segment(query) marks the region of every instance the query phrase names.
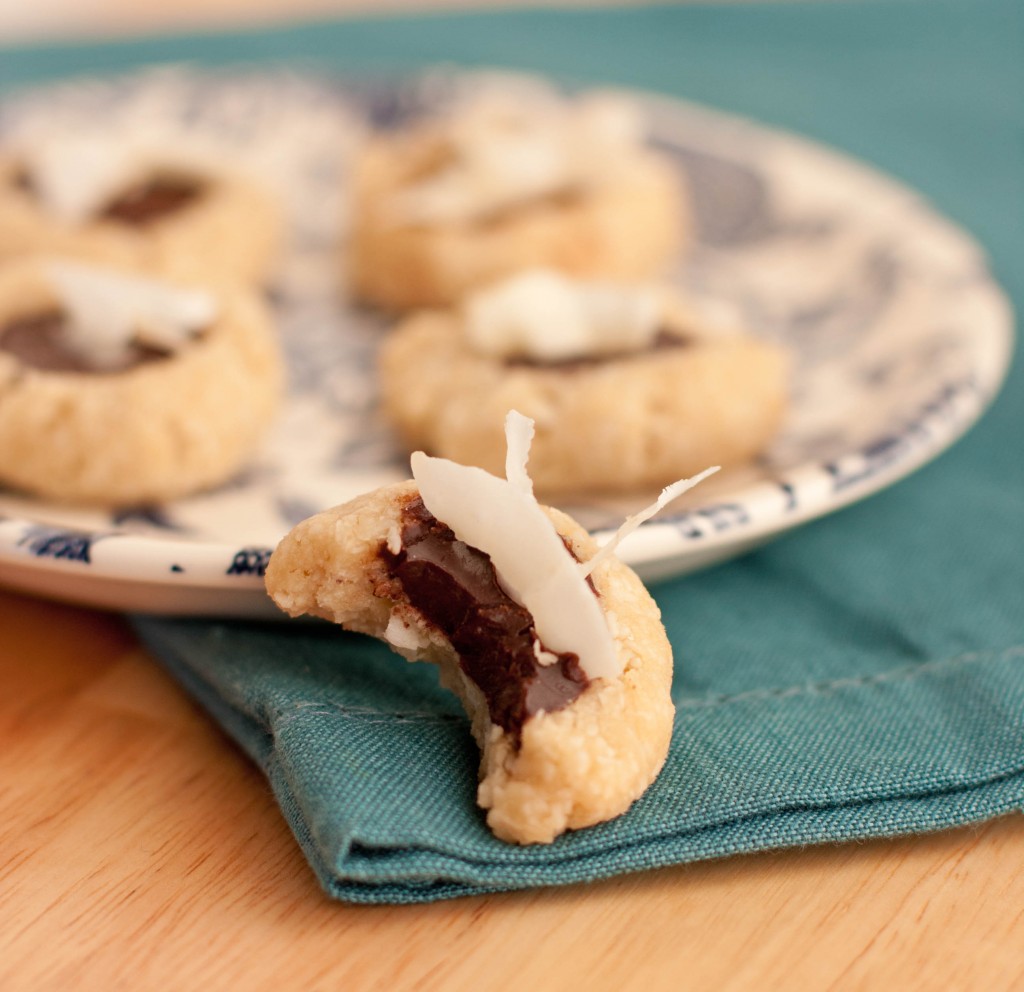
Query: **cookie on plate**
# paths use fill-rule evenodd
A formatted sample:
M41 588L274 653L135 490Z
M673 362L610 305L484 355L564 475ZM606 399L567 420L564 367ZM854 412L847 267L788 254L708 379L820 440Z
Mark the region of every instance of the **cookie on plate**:
M282 388L282 359L266 307L251 293L233 289L215 295L74 262L30 260L0 266L0 483L50 500L119 507L172 499L230 479L251 454L276 412Z
M678 170L645 144L643 124L634 105L623 98L597 94L569 98L533 93L525 97L490 91L455 106L448 117L369 142L357 163L352 197L353 233L350 264L353 293L363 300L391 310L451 304L470 290L530 266L548 266L579 276L623 279L651 277L679 251L687 225L686 199Z
M511 414L508 480L418 452L412 459L414 481L388 486L305 520L280 542L266 569L266 587L278 606L293 616L311 614L381 639L406 658L439 664L443 683L458 695L469 715L481 758L478 800L494 833L503 840L524 844L549 842L566 830L588 826L622 814L653 782L665 761L675 713L671 699L672 653L657 607L636 575L565 514L535 501L525 467L529 438L523 419ZM664 495L651 512L688 485Z
M283 225L278 205L261 186L239 172L224 167L202 151L141 136L90 133L27 138L0 154L0 261L40 253L77 258L85 262L134 268L167 279L206 284L259 284L266 279L277 255Z
M658 288L579 282L550 271L531 271L470 296L461 308L420 312L405 319L385 340L380 357L383 408L407 445L495 472L502 466L504 412L514 407L537 422L531 469L538 492L558 494L577 492L629 492L659 486L713 464L735 465L759 453L777 432L787 407L789 360L783 348L702 318L670 291Z

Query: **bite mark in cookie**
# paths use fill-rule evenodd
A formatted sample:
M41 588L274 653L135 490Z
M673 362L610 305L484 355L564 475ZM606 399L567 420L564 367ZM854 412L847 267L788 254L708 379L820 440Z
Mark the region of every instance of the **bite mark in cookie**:
M569 705L590 684L575 652L550 653L539 639L530 613L503 590L492 562L485 553L457 539L453 531L428 511L419 496L407 502L402 512L401 547L397 554L383 546L381 553L402 594L427 622L445 635L458 655L460 667L485 697L491 721L519 742L525 721L539 712L551 712Z
M312 614L382 639L409 660L428 660L440 666L442 682L458 694L466 709L481 753L479 801L496 836L514 843L548 843L567 829L578 829L621 814L653 782L666 757L672 726L672 654L655 604L633 572L608 551L601 553L587 533L564 514L535 503L524 468L529 426L511 418L507 481L472 468L420 456L415 467L417 481L386 487L303 521L276 548L266 572L267 591L291 615ZM575 609L584 603L594 608L589 618ZM664 493L660 505L690 483Z

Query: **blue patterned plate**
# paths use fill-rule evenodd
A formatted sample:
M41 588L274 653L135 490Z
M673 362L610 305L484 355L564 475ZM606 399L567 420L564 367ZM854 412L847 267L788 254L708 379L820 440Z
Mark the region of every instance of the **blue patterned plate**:
M695 194L697 244L673 276L707 309L791 346L799 358L793 406L782 435L756 465L720 474L629 538L620 554L649 579L681 574L737 554L803 522L830 512L894 483L946 448L979 417L1001 384L1012 346L1012 317L977 245L908 189L860 164L798 138L679 101L641 94L657 142L685 174ZM160 121L193 131L242 159L280 192L293 220L291 246L273 296L290 364L291 390L287 408L255 463L227 487L189 499L112 515L47 505L0 491L0 583L93 606L167 613L276 615L263 591L262 574L272 546L297 520L380 484L408 476L406 460L378 413L373 369L380 319L345 303L336 249L345 243L344 181L351 155L368 125L388 126L448 99L469 77L438 72L403 82L352 82L290 74L212 75L184 69L163 69L110 80L52 86L0 102L0 134L40 125L59 128L102 116L115 122ZM600 537L635 506L594 498L567 507Z

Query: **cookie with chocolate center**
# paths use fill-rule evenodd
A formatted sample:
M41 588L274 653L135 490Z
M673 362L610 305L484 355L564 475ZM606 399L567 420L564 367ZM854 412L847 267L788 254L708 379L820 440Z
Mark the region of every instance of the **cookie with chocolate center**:
M0 266L0 483L50 500L108 506L160 502L213 486L230 478L252 454L278 409L283 383L283 366L276 335L264 305L251 293L237 289L214 294L75 263L32 261Z
M645 145L642 130L626 101L587 95L575 99L482 100L454 109L449 120L431 120L401 133L375 138L363 151L357 163L352 194L353 234L350 264L353 290L360 299L394 311L452 304L468 292L527 267L546 266L581 277L623 279L648 277L659 271L682 248L688 226L688 206L681 177L668 161Z
M653 782L665 761L672 730L672 652L655 604L635 573L610 553L592 562L598 550L589 534L564 513L538 505L528 490L474 469L414 455L415 481L388 486L307 519L280 542L265 573L269 595L288 614L317 616L383 640L408 660L437 663L444 684L458 695L468 713L481 756L478 802L498 838L517 843L547 843L566 830L586 827L622 814Z
M761 452L778 431L788 405L790 359L784 348L742 332L713 325L671 292L618 285L581 284L546 273L531 273L469 297L461 308L427 311L405 318L389 336L380 353L382 406L406 446L499 472L504 454L503 425L506 410L516 408L537 422L530 473L542 493L629 492L660 486L711 464L739 465Z
M84 262L132 268L173 280L211 284L259 284L267 279L278 253L283 225L279 207L264 189L240 173L196 163L178 163L174 154L119 152L117 146L108 149L93 168L82 167L71 143L62 156L63 145L55 143L54 148L13 150L0 154L0 261L43 253L77 258ZM103 144L96 139L89 148Z

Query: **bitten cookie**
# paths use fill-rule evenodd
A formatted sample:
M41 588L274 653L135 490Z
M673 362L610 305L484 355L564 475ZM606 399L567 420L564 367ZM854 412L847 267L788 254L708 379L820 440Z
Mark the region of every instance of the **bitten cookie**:
M628 492L662 485L712 464L740 464L760 452L777 432L787 407L789 359L783 348L740 332L719 330L689 311L671 294L645 288L575 283L551 273L533 272L471 297L462 309L422 312L405 319L384 343L380 357L383 408L407 445L494 472L500 470L504 453L502 426L507 409L518 409L538 423L530 470L539 492Z
M74 263L31 261L0 267L0 483L53 500L112 506L167 500L221 483L233 475L254 450L277 409L282 387L282 365L276 337L265 308L253 295L237 290L215 296Z
M122 136L68 137L64 140L32 141L0 155L0 261L41 253L77 258L84 262L132 268L172 280L210 285L259 284L266 279L277 255L283 224L278 206L264 189L239 173L215 165L206 157L129 141Z
M598 551L587 533L563 513L537 504L526 485L507 482L478 470L417 454L412 461L416 481L386 487L306 520L285 537L273 554L266 573L267 590L279 606L291 615L312 614L381 639L406 658L439 664L444 684L458 695L472 720L472 732L482 752L478 801L498 838L518 843L548 843L565 830L589 826L623 813L657 776L667 755L674 712L671 700L672 654L656 605L631 569L605 554L587 578L581 569Z
M352 198L354 228L350 264L354 293L365 301L393 310L452 304L468 291L531 266L547 266L582 277L645 278L657 272L679 251L687 225L687 204L678 171L644 144L643 129L631 104L607 96L517 101L491 96L455 109L452 117L369 142L357 163Z

